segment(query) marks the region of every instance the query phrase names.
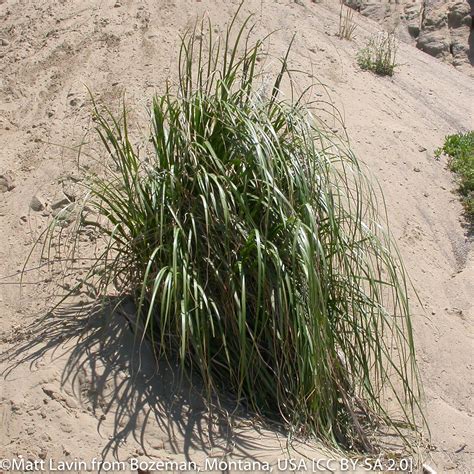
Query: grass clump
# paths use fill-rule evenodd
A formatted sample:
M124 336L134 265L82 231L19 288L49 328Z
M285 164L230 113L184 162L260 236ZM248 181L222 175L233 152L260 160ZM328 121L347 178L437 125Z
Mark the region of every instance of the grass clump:
M352 40L357 26L354 22L354 17L353 19L354 11L350 8L345 6L343 1L341 0L340 12L339 17L339 22L338 37L341 39Z
M393 76L396 66L396 61L397 45L395 33L381 32L370 37L366 46L359 51L357 57L357 61L362 70L369 70L381 76Z
M281 99L281 85L289 68L285 57L271 88L266 92L256 68L263 41L251 45L245 25L235 32L235 18L222 41L213 37L211 28L185 35L179 55L179 85L154 98L151 113L150 151L142 155L132 144L125 111L120 119L96 106L94 120L106 154L107 173L92 180L78 231L93 227L98 238L105 240L105 250L98 256L84 281L94 281L102 296L110 292L134 296L144 334L151 339L160 356L180 359L184 371L191 367L199 373L209 395L230 393L251 410L283 422L292 433L317 436L330 445L366 451L375 449L369 431L377 424L399 429L398 420L413 428L418 395L411 323L403 267L378 214L376 197L352 151L321 128L302 98L291 101ZM383 401L389 396L396 401L398 417L393 418Z
M451 171L455 172L459 178L459 191L461 195L464 206L469 217L474 219L474 130L469 132L450 135L446 137L444 145L435 151L435 156L438 158L443 154L448 157L448 165Z

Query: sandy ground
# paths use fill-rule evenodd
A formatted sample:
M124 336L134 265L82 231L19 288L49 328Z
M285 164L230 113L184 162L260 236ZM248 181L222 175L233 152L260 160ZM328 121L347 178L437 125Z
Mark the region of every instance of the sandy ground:
M10 177L14 186L0 194L0 301L1 403L0 457L24 456L33 459L123 459L148 455L155 459L203 462L204 458L232 450L234 458L276 461L285 449L285 438L268 428L259 430L242 420L232 426L215 417L212 430L208 430L209 416L196 394L173 396L173 371L159 371L147 361L137 372L137 356L130 360L133 347L125 318L118 316L105 332L97 319L87 319L76 306L61 316L39 324L34 321L47 312L51 293L59 288L43 269L28 271L20 291L18 274L35 238L48 221L53 206L75 191L82 178L75 148L90 128L90 106L85 85L98 97L115 108L123 92L136 112L133 116L139 123L151 98L175 72L179 36L199 15L208 14L216 26L223 26L237 8L237 1L146 0L58 1L0 0L0 174ZM392 78L380 78L358 69L354 54L378 25L365 18L357 17L358 28L353 43L335 38L338 25L337 2L247 0L242 13L255 13L256 37L277 29L271 40L273 54L281 55L296 32L291 64L311 73L326 86L315 92L324 95L326 89L341 112L355 152L364 160L383 187L392 229L422 304L412 299L419 364L426 393L426 413L432 431L431 450L423 455L438 472L469 472L473 470L473 300L474 262L469 230L462 222L462 208L454 192L455 184L443 161L435 161L433 152L446 134L474 128L473 79L406 44L400 45L397 74ZM312 459L328 455L315 443L300 447ZM37 212L29 206L34 195L47 207ZM93 154L95 144L86 142L84 148ZM83 307L87 302L79 294L77 304ZM88 165L87 155L79 164Z

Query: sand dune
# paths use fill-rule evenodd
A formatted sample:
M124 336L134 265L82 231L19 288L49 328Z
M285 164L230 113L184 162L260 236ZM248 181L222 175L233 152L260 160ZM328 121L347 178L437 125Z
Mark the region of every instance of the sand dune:
M9 457L22 455L34 459L121 459L150 456L162 460L204 462L205 458L233 449L233 458L274 462L284 451L286 439L280 433L241 421L233 427L217 417L210 432L204 403L191 390L178 398L169 395L174 381L173 372L159 371L143 355L144 371L136 372L137 356L130 360L133 349L126 317L118 316L107 330L102 330L97 320L83 317L76 306L58 318L36 319L46 313L58 286L50 282L46 267L26 272L20 294L18 274L35 239L65 195L78 193L83 176L78 167L77 144L85 142L79 165L94 167L93 155L98 145L86 133L91 127L87 87L101 100L116 108L125 92L135 123L142 123L153 94L163 90L166 79L175 77L179 35L201 15L208 15L216 26L223 26L235 12L239 2L167 0L46 1L0 0L0 172L10 184L0 194L0 344L2 428L0 432L0 456ZM474 128L474 83L470 77L407 44L400 44L397 72L393 78L381 78L359 70L355 60L356 51L379 26L365 17L356 16L358 26L355 41L341 41L335 36L338 26L338 2L247 0L242 15L255 14L255 37L276 30L271 39L273 55L283 54L295 33L292 66L310 72L324 85L314 92L330 98L341 113L353 148L382 186L392 229L421 302L412 298L419 363L426 394L426 413L432 432L431 450L422 453L427 462L441 472L469 472L473 470L473 298L474 264L471 241L455 189L456 185L443 160L434 160L434 150L441 145L446 134ZM311 458L329 456L315 441L299 448ZM278 64L270 56L263 65L270 70ZM79 294L76 303L84 309L87 299Z

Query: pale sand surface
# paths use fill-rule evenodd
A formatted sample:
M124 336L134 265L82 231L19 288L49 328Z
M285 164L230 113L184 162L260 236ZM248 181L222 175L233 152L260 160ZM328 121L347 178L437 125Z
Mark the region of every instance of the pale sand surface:
M64 147L78 144L91 125L86 85L104 102L116 107L124 90L137 122L144 119L153 93L163 89L165 79L175 75L179 36L199 15L208 14L216 26L224 26L238 6L237 1L123 0L118 8L113 1L52 1L0 0L0 66L0 174L10 174L16 187L0 195L0 352L14 354L13 360L2 357L0 457L24 455L36 459L89 459L106 455L109 459L148 455L155 459L200 461L231 449L235 458L275 461L285 450L285 438L270 429L258 430L242 421L232 428L221 420L209 434L204 408L193 393L172 397L172 373L155 371L145 353L143 371L131 378L131 338L124 319L119 317L106 334L100 332L96 319L88 323L71 311L69 319L29 326L49 308L45 297L58 287L44 281L45 271L28 273L20 296L17 275L40 227L48 221L47 213L29 210L30 200L37 194L49 205L63 198L63 186L73 188L77 177L77 152ZM356 52L378 25L358 16L355 42L340 41L334 35L338 27L338 2L246 1L242 16L255 12L256 37L277 29L271 39L272 54L282 55L295 32L292 66L311 72L323 83L341 112L354 149L382 185L393 233L423 305L412 299L419 365L426 393L427 415L432 432L432 451L425 454L428 463L442 472L468 472L473 470L473 340L472 311L474 268L472 249L452 175L433 155L446 134L474 128L474 84L472 78L406 44L400 47L397 72L393 78L380 78L358 69L355 60ZM311 458L327 456L316 442L300 448ZM277 66L276 61L266 60L268 71ZM95 144L87 144L87 152L94 152Z

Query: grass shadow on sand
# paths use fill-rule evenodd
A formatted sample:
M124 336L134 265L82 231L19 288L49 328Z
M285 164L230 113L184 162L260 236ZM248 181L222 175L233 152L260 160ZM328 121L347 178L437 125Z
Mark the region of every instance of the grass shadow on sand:
M91 412L98 420L97 431L102 432L104 422L110 425L106 434L112 435L103 448L102 455L104 460L111 455L120 461L119 450L122 443L134 439L140 446L145 455L149 455L149 439L167 439L164 449L177 453L183 453L187 461L196 461L191 457L195 450L207 456L221 455L232 451L232 458L253 460L252 451L259 450L268 453L269 447L261 437L257 424L240 416L231 416L223 406L210 412L199 389L199 382L191 384L188 379L180 380L177 367L172 367L168 362L157 362L148 341L136 341L131 328L131 314L134 308L129 301L115 308L117 303L111 299L104 305L76 305L64 307L52 314L37 319L22 330L22 334L8 352L1 356L9 361L8 366L2 375L6 378L21 364L29 364L31 368L36 361L46 358L54 359L64 358L61 386L70 390L82 408ZM281 444L284 448L286 439L283 434ZM244 430L251 423L253 430Z

